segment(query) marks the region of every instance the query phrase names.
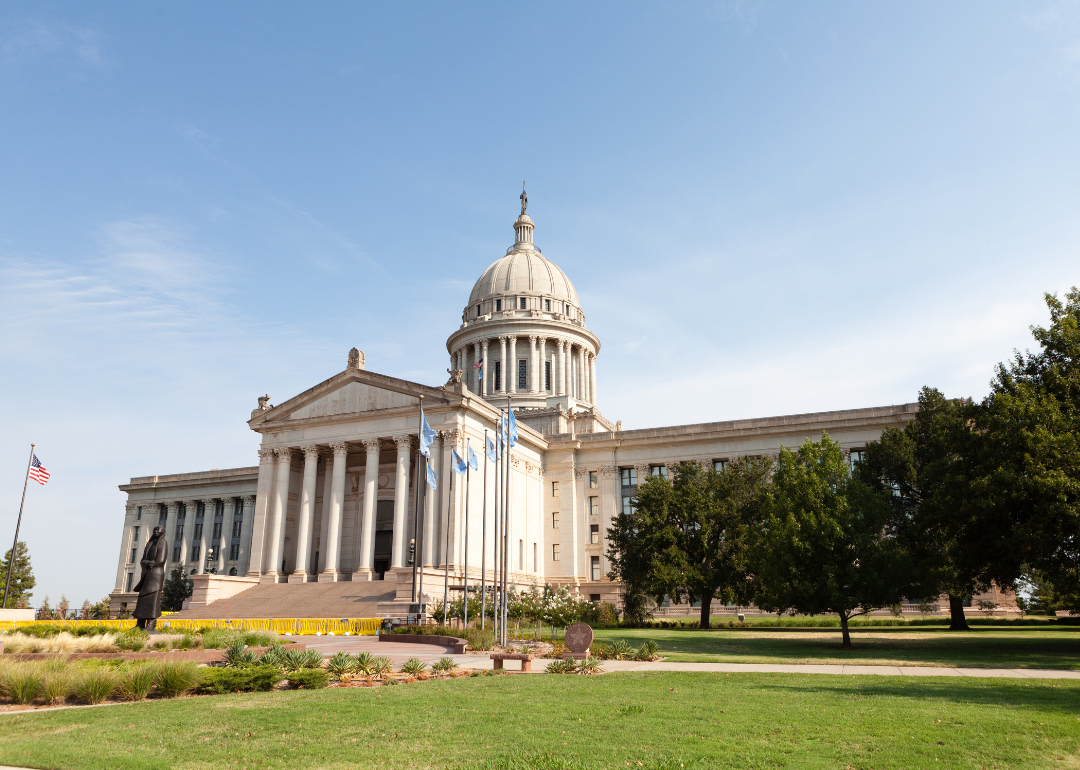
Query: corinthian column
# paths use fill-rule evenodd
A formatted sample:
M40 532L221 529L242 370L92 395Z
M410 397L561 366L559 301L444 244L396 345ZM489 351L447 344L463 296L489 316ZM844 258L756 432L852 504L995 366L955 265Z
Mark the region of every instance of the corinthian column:
M540 375L537 355L538 351L537 345L538 337L532 334L529 338L530 342L529 373L529 392L532 396L538 394L540 389L539 384L539 379Z
M397 453L395 473L394 521L393 536L392 568L402 568L406 566L407 554L407 515L409 495L409 463L412 434L400 434L393 437L397 447Z
M471 374L468 375L470 383L476 381L476 393L482 396L484 392L484 387L481 375L481 370L473 369ZM481 347L481 341L474 342L474 363L478 362L482 359L483 353ZM486 372L486 367L482 370Z
M557 370L553 389L555 395L560 396L566 395L566 381L565 377L566 371L566 348L568 343L563 339L556 340Z
M539 349L537 375L538 388L538 392L546 394L548 389L545 380L545 371L547 358L546 347L546 338L539 336Z
M509 343L509 353L510 363L509 372L512 376L509 382L508 393L513 394L517 393L518 383L518 363L516 349L516 343L517 337L511 334L508 339Z
M347 445L343 442L335 442L330 445L333 452L332 485L329 512L330 517L326 547L326 569L318 576L318 582L339 582L341 573L339 568L342 515L345 493Z
M297 552L294 572L289 578L289 582L302 583L307 581L308 574L312 571L309 566L317 475L319 448L314 445L301 446L305 459L297 535Z
M497 392L501 395L505 395L507 391L507 337L504 335L499 336L500 346L500 361L501 379Z
M242 517L240 539L240 549L237 564L237 575L244 575L248 573L250 566L253 512L256 498L253 494L241 498L242 504Z
M274 454L272 449L262 448L258 450L259 462L259 471L252 525L251 543L247 575L251 577L257 577L261 575L266 562L265 558L267 550L268 530L274 471ZM193 505L188 505L187 525L193 529L196 510Z
M270 582L277 582L282 572L282 562L285 531L285 514L288 501L288 494L291 472L291 463L294 451L291 447L275 449L276 459L275 482L271 507L270 545L264 574L271 578ZM204 534L207 526L207 514L204 514Z
M589 368L590 398L590 402L595 406L597 402L596 362L596 357L595 353L589 353Z
M168 545L168 552L166 558L168 564L178 560L172 555L175 553L175 546L180 544L175 539L176 524L178 519L179 501L172 501L167 504L167 517L165 531L165 535ZM171 575L171 567L166 566L166 575Z
M584 347L579 347L578 352L578 397L583 400L588 401L587 386L585 363L585 351Z
M353 580L373 580L376 503L378 486L380 442L378 438L364 440L366 455L364 493L362 511L360 544L359 549L360 556L358 569L353 576Z

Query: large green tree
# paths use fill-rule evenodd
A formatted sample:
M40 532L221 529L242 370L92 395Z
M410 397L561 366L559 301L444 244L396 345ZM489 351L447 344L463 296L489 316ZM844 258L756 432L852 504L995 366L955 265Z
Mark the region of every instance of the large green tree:
M625 583L630 596L668 596L701 602L700 627L709 627L711 602L714 598L748 604L750 597L747 564L751 536L761 516L761 505L772 465L767 458L747 458L719 471L693 463L683 463L673 468L670 479L655 475L640 486L633 502L634 512L620 514L608 531L608 556L612 566L610 576Z
M172 570L170 577L165 580L162 587L161 610L175 612L183 609L183 602L192 595L193 587L193 581L185 574L181 565Z
M850 618L901 602L910 589L911 576L910 559L897 537L895 513L886 496L850 476L847 458L837 443L824 434L820 442L808 440L795 451L783 447L765 504L766 517L753 548L754 598L759 609L777 612L791 611L811 615L828 613L840 616L844 649L852 649L848 623Z
M966 400L949 400L936 390L925 386L920 392L917 417L903 428L885 428L879 440L868 444L863 460L855 468L855 477L886 496L897 512L898 536L913 557L918 576L918 598L928 599L944 592L949 597L952 630L967 630L963 603L996 579L1002 587L1011 586L1017 575L1017 562L1010 547L1011 526L988 515L986 503L978 493L977 464L983 436L971 428L980 408Z
M5 608L18 606L20 602L28 603L32 595L32 590L36 584L31 565L28 549L25 542L19 541L16 547L16 556L12 568L10 590L7 597ZM8 571L11 560L11 550L9 548L0 564L0 580L6 581Z
M978 494L985 502L990 520L1012 528L1011 553L1029 571L1054 586L1057 596L1080 597L1080 292L1074 286L1063 302L1053 295L1046 295L1051 325L1030 329L1041 349L1034 353L1017 353L1008 365L1000 364L977 419L977 428L983 437Z

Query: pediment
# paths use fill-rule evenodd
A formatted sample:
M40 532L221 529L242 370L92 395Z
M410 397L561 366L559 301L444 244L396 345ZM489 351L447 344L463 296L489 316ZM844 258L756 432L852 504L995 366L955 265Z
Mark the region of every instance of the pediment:
M317 397L305 404L298 406L280 419L289 420L299 420L373 411L400 407L419 406L419 398L409 394L356 381L352 381Z

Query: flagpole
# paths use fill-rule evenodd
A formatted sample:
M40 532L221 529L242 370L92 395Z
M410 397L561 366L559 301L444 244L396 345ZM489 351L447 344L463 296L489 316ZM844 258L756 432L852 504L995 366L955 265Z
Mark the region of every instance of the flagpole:
M501 426L502 412L500 408L499 425L496 430L495 442L496 446L496 473L494 506L495 510L495 534L493 560L493 628L496 638L496 644L501 641L500 629L501 625L501 597L499 590L501 583L501 562L502 544L500 535L501 531L501 487L503 452L501 440Z
M470 462L472 454L470 441L467 438L466 455L465 459L466 465L466 486L464 532L464 579L463 583L464 587L463 612L463 628L468 628L468 564L469 544L468 540L469 528L469 511L470 481L471 467Z
M510 498L510 470L512 463L511 449L509 439L511 407L511 399L508 394L507 399L507 460L505 464L505 484L503 514L504 519L503 534L505 544L504 549L503 574L503 632L504 646L508 645L508 602L509 576L511 561L511 544L509 536L510 511L511 507Z
M30 455L27 468L26 476L24 479L24 489L22 495L15 533L15 538L9 559L9 563L3 599L3 609L7 608L7 603L9 592L13 565L17 555L18 537L28 481L28 475L33 460L35 444L32 443Z
M449 475L448 496L447 505L444 511L444 516L446 520L445 526L444 545L444 593L443 616L443 624L446 625L448 606L448 576L449 572L448 557L449 517L450 506L452 502L453 482L454 473L452 454L451 459L451 466Z
M481 629L484 629L486 624L486 509L487 487L486 478L487 464L489 460L487 456L487 430L485 430L484 443L484 451L485 455L483 481L482 514L482 568L481 573L482 577L481 604Z

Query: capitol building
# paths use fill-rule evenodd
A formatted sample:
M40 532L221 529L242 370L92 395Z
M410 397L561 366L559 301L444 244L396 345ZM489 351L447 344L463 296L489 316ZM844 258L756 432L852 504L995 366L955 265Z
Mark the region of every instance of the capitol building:
M249 467L138 477L119 487L127 496L112 603L116 611L134 607L141 553L155 525L164 525L170 553L167 573L179 566L194 576L195 590L184 613L193 617L367 617L403 615L411 599L413 562L422 572L426 594L441 597L445 567L452 585L462 584L467 561L469 585L480 582L482 564L493 579L495 468L482 457L485 435L495 436L501 409L513 408L521 438L509 457L509 580L518 586L567 584L591 600L620 602L620 584L607 580L606 531L619 511L627 509L639 482L688 460L716 468L745 456L771 456L826 432L848 452L858 453L887 427L900 427L913 419L918 405L911 404L627 430L600 409L601 340L587 327L585 310L569 277L536 246L524 195L521 215L513 222L514 243L480 275L465 303L458 326L448 335L449 377L445 384L422 384L371 371L362 351L342 352L343 371L279 403L260 398L246 425L262 436L256 464ZM421 405L437 434L430 458L440 483L417 510L416 484L424 481L417 440ZM449 484L452 448L462 455L468 442L480 458L480 469Z

